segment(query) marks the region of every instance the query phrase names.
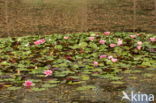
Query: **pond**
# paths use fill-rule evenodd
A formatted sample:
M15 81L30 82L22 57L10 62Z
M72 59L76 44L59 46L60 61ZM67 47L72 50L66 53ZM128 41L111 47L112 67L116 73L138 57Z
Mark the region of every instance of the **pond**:
M141 93L150 94L156 95L156 75L155 77L156 70L152 68L147 68L145 69L140 68L129 71L127 70L123 73L119 75L122 79L120 81L112 82L112 80L106 79L100 79L94 78L86 82L79 85L61 85L57 87L51 88L47 90L39 91L35 91L37 92L27 89L23 89L12 91L1 90L0 95L0 99L2 103L51 103L127 103L127 100L121 100L123 96L122 91L129 93L132 91L136 92L140 91ZM89 85L93 85L96 87L92 89L90 89L78 90L77 88L81 86L86 86Z
M0 37L12 36L35 35L42 35L56 33L64 33L94 31L100 32L107 31L123 31L130 32L134 31L139 32L156 33L156 29L155 23L156 13L155 0L98 0L6 0L1 0L0 5Z
M109 32L91 32L87 33L64 34L66 35L57 34L41 36L26 36L22 37L2 38L0 40L0 51L1 55L0 60L0 101L3 103L31 103L29 102L38 103L125 103L130 102L130 99L124 99L125 94L128 96L133 94L138 94L138 96L143 95L145 96L141 102L146 99L145 103L149 103L149 99L154 102L154 96L156 95L156 64L155 46L156 38L154 34L141 33ZM136 102L131 100L131 103L136 103ZM153 97L149 98L150 94Z

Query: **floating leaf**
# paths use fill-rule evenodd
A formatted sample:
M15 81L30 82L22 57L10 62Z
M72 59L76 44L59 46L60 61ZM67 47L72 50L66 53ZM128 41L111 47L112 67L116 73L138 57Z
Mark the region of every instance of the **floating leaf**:
M56 87L58 85L56 84L43 84L42 87L45 88Z
M39 88L33 87L32 90L35 91L43 91L47 89L43 88Z
M57 84L55 83L60 83L60 81L54 80L49 80L48 83Z
M118 84L121 85L125 83L121 81L113 81L110 83L114 84Z
M75 90L87 90L97 88L95 86L91 85L87 85L85 86L79 87Z
M142 75L145 77L153 77L155 75L150 73L146 73Z
M16 90L21 89L21 87L8 87L8 90Z
M87 75L82 75L81 78L83 80L89 80L91 78Z
M85 48L88 44L86 42L82 42L79 44L79 48Z

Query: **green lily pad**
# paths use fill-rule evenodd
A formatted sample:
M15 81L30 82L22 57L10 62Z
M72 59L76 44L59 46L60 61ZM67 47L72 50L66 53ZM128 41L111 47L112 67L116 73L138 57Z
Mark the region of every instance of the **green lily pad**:
M56 87L58 85L56 84L43 84L42 86L43 88L47 88Z
M39 91L43 91L47 89L43 88L39 88L33 87L32 90L38 92Z
M22 88L20 87L9 87L6 89L11 90L17 90Z
M75 90L80 90L80 91L92 89L97 88L95 86L91 85L87 85L85 86L79 87Z
M124 82L120 81L113 81L110 83L120 85L124 84Z

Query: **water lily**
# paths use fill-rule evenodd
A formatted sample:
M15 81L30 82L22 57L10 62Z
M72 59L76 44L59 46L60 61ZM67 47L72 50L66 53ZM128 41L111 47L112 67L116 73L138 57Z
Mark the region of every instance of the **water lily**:
M34 42L35 45L39 45L45 43L46 40L45 39L41 39Z
M113 62L117 62L119 60L115 58L112 58L111 61Z
M96 61L93 62L94 66L98 66L100 64Z
M141 46L143 43L140 41L138 41L137 44Z
M131 38L136 38L138 36L134 35L130 35Z
M155 42L156 40L156 38L152 37L150 39L151 42Z
M112 56L108 56L108 59L112 59L114 57Z
M104 35L108 35L107 36L111 34L108 30L107 32L104 32Z
M105 44L106 41L104 40L99 40L100 45L101 44Z
M123 40L119 39L118 40L117 45L119 46L123 44Z
M28 80L24 82L23 85L27 87L30 87L34 85L32 82L33 81Z
M69 37L68 36L64 36L64 39L69 39Z
M44 73L46 77L49 76L51 76L53 72L52 70L46 70L42 73Z
M115 45L117 44L110 44L110 48L111 46L112 48L117 46Z
M138 45L137 48L139 50L141 50L142 46Z
M108 56L106 55L100 55L100 59L105 58Z
M93 41L95 38L96 37L89 37L89 40Z
M138 41L137 44L137 49L140 50L141 50L142 46L143 43L140 41Z

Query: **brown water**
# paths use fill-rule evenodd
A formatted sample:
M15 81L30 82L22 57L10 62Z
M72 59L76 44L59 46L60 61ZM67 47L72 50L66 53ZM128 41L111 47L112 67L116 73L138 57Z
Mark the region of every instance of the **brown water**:
M156 33L156 0L0 0L0 37L8 36L31 35L42 35L54 33L63 33L76 32L97 31L130 31L145 32L149 32Z
M9 36L37 35L41 35L55 33L83 32L92 31L136 31L151 32L156 33L156 17L155 0L134 0L137 2L133 2L133 0L50 0L0 0L0 37ZM0 94L0 103L128 103L125 101L121 101L122 95L123 97L122 91L128 92L133 91L150 94L154 94L156 96L156 75L155 69L147 69L149 68L138 71L134 70L131 73L127 72L118 75L124 78L114 84L111 83L112 81L108 79L101 79L93 78L85 83L78 85L69 85L63 84L59 86L43 91L37 92L31 91L31 89L22 89L14 91L9 91L5 89L1 89ZM77 91L76 88L80 86L84 86L87 85L92 85L96 86L96 88L83 91Z
M138 69L132 70L130 74L127 70L123 74L119 74L119 76L124 77L121 81L124 83L117 83L113 84L111 83L112 81L108 79L94 79L90 80L85 83L78 85L61 85L57 87L51 88L47 90L38 92L31 91L31 89L23 89L25 88L15 91L8 91L4 89L0 91L0 99L1 103L129 103L129 102L125 100L121 100L123 95L122 91L129 93L132 91L136 92L140 91L142 93L151 94L156 95L156 82L155 69L151 68L152 69L141 69L143 70ZM76 90L77 87L81 86L85 86L86 85L92 85L96 86L96 88L87 90L81 91Z

